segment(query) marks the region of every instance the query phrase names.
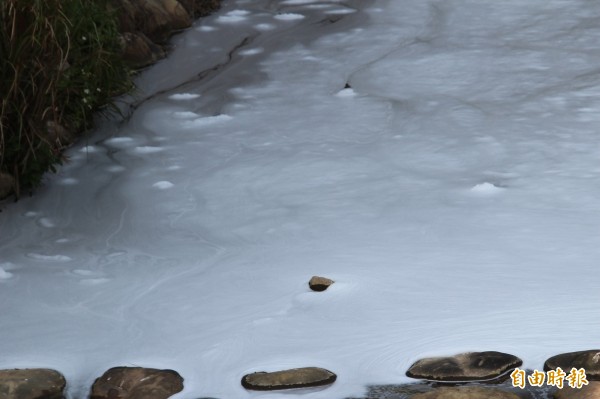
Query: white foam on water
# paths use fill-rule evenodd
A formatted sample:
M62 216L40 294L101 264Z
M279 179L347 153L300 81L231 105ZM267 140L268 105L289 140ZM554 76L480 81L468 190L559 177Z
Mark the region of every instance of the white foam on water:
M39 225L46 228L51 228L56 227L56 224L49 218L44 217L39 219L38 222Z
M341 9L337 9L329 10L325 11L325 14L332 15L345 15L354 13L358 10L348 8L345 8Z
M282 13L274 16L275 19L283 21L294 21L304 19L305 17L304 15L296 13Z
M134 142L134 139L130 137L124 136L120 137L113 137L108 139L104 141L104 144L108 145L112 147L120 148L124 148L128 146L130 144Z
M212 32L218 30L216 27L205 25L203 25L196 28L197 31L206 32Z
M76 160L45 180L34 196L6 204L0 214L0 257L2 330L0 368L51 367L67 375L69 398L86 397L95 378L117 364L177 370L186 380L178 398L278 398L279 393L249 393L238 383L245 373L318 365L336 372L338 379L330 388L284 392L288 399L337 399L366 396L366 385L406 383L405 370L418 358L488 350L508 352L523 358L523 368L540 369L550 355L597 347L600 328L597 317L600 246L600 164L598 132L600 41L600 3L583 0L558 1L398 0L384 2L232 0L204 21L211 26L222 16L239 20L210 35L189 29L174 39L174 52L139 76L141 93L165 92L144 102L122 124L103 122L84 138L99 151L90 157L76 146L66 154ZM315 274L331 278L336 282L323 293L310 292L306 282ZM355 7L359 11L335 23L327 10ZM274 13L305 13L305 18L289 23L273 20ZM228 56L257 46L265 50L258 58ZM78 179L78 185L65 190L62 178ZM107 141L117 137L132 137L134 142ZM41 218L48 218L56 227L44 227ZM259 31L264 22L277 29ZM211 71L198 81L200 71Z
M161 147L151 146L138 146L133 149L133 152L139 154L152 154L156 153L161 152L165 149Z
M239 54L243 56L250 56L260 54L264 52L264 49L262 48L250 48L252 49L247 49L239 51Z
M200 97L202 95L195 93L177 93L175 94L169 95L168 98L174 100L190 100L195 99Z
M71 257L64 255L56 254L58 255L48 255L29 252L26 256L31 259L38 261L49 262L69 262L73 259Z
M338 97L345 98L349 98L354 97L358 94L351 88L345 88L336 93L336 96Z
M13 273L11 273L5 270L4 268L0 267L0 280L5 280L9 279L13 277Z
M319 3L319 1L315 0L284 0L280 2L283 5L304 5L308 4ZM343 2L343 0L327 0L327 3L338 3Z
M254 26L257 29L263 31L267 31L275 29L276 27L275 25L267 23L261 23Z
M172 116L178 119L184 119L197 118L199 115L197 113L189 111L176 111L172 113Z
M493 184L488 182L484 182L476 185L471 188L470 191L474 194L476 194L482 196L488 196L495 195L505 190L505 188L499 187Z
M202 127L217 124L223 123L229 121L233 119L231 116L224 114L214 116L197 118L189 121L181 122L181 127L189 129L190 128Z
M242 22L248 20L248 16L250 12L246 10L234 10L220 16L216 20L216 22L229 24L230 23L235 23Z
M170 189L170 188L174 187L174 184L168 181L160 181L153 184L152 187L162 190Z
M91 145L86 145L79 149L80 152L88 154L92 154L102 152L101 148L97 147L99 146Z

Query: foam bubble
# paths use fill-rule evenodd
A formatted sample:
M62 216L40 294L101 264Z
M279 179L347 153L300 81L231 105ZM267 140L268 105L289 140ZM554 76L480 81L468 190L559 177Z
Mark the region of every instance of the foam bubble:
M163 151L163 147L147 146L137 146L139 147L135 147L134 152L140 154L148 154L157 153Z
M168 181L160 181L153 184L152 187L162 190L164 190L172 188L174 185L174 184Z
M217 29L217 28L210 26L204 25L197 28L195 29L198 31L205 32L209 32L216 31Z
M484 196L489 196L494 195L505 190L504 188L500 187L488 182L483 182L485 183L481 183L474 186L470 189L471 192L477 195Z
M13 277L13 274L5 270L1 267L0 268L0 280L7 279Z
M247 20L247 15L251 13L250 12L246 10L233 10L223 15L218 17L216 21L222 23L235 23Z
M213 124L218 123L224 122L233 119L231 116L225 114L217 115L216 116L199 118L190 121L186 121L181 125L186 128L201 127Z
M343 9L337 9L325 11L325 14L332 15L345 15L353 13L357 12L356 11L355 9L345 8Z
M305 17L304 15L296 13L283 13L275 16L274 17L275 19L284 21L288 21L304 19Z
M195 99L200 97L200 94L192 93L177 93L169 96L168 98L172 100L188 100Z
M266 23L262 23L254 26L257 29L262 31L266 31L271 30L276 28L276 26L272 24Z
M68 256L64 255L57 254L59 255L47 255L36 253L28 253L26 256L31 259L38 260L38 261L55 262L68 262L72 260L73 259Z
M336 95L338 97L345 98L354 97L358 94L351 88L345 88L338 92Z
M122 147L127 144L133 142L133 138L124 136L122 137L113 137L104 141L104 144L115 147Z
M55 227L55 223L50 219L45 217L39 219L38 222L39 225L46 228L51 228Z
M198 114L190 111L176 111L174 112L173 113L173 117L181 119L196 118L199 116Z
M249 56L259 54L264 52L264 49L262 48L251 48L253 49L248 49L240 51L239 54L243 56Z
M97 153L101 151L97 146L91 145L87 145L83 147L82 147L79 151L83 153Z

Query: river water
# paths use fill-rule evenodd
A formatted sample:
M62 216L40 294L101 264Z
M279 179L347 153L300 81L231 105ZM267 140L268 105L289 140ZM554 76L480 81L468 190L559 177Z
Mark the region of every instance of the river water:
M68 152L69 162L30 198L2 206L0 227L0 368L52 367L66 374L70 398L84 397L94 379L111 366L132 365L176 369L185 379L185 390L173 398L276 398L279 394L247 392L238 382L245 373L309 366L322 366L339 374L337 382L325 390L288 392L287 397L340 398L363 395L367 384L408 382L404 371L419 357L496 349L522 357L526 367L541 369L544 359L559 352L596 348L600 332L598 279L600 252L600 158L598 133L600 125L600 3L581 0L483 1L479 0L263 1L229 0L221 10L174 38L173 54L138 77L138 89L127 121L105 121ZM336 283L323 293L310 292L306 284L313 274L332 278Z

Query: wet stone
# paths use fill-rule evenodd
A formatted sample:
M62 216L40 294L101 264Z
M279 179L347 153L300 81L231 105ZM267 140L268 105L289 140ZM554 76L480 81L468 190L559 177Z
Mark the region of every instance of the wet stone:
M309 367L273 372L258 372L246 375L242 379L241 383L244 388L252 390L280 390L298 388L314 387L332 384L336 380L337 376L330 371L321 368L313 367Z
M314 276L310 279L309 284L309 286L311 290L319 292L324 291L330 286L334 283L334 281L324 277Z
M524 389L513 386L509 377L508 379L500 382L495 381L484 383L475 382L457 383L425 382L389 385L373 385L368 387L368 391L366 395L359 398L354 397L349 399L429 399L433 398L438 399L444 399L448 398L455 399L474 399L479 398L482 394L486 398L496 398L503 399L508 398L531 399L553 399L552 395L556 390L556 388L547 386L537 387L527 385Z
M426 393L422 393L412 396L411 399L521 399L522 397L514 393L501 390L500 389L483 387L444 387L436 389Z
M183 389L183 378L176 372L172 370L161 370L149 368L133 367L116 367L110 369L94 382L90 399L165 399L179 392Z
M66 383L65 378L58 371L47 369L16 369L12 370L0 370L0 399L62 399L64 390Z
M412 365L406 373L407 377L437 381L453 382L460 381L480 381L493 379L501 376L513 369L522 365L522 360L515 356L504 353L492 351L484 352L472 352L464 353L449 357L439 357L427 358L419 360Z
M580 388L572 388L568 386L565 386L561 389L556 391L554 398L557 399L596 399L600 398L600 382L594 381L590 381L587 385Z
M557 355L547 359L544 365L544 371L554 370L559 367L568 374L572 368L580 369L581 368L585 369L586 376L588 381L593 380L600 381L600 350L585 350L587 351L570 352Z
M405 399L410 398L415 394L431 391L432 388L430 384L426 383L409 383L407 384L379 385L374 385L368 386L368 391L366 395L359 398L353 397L348 399Z
M126 32L121 35L122 57L132 68L142 68L156 62L160 59L165 57L166 54L163 48L150 41L142 32Z

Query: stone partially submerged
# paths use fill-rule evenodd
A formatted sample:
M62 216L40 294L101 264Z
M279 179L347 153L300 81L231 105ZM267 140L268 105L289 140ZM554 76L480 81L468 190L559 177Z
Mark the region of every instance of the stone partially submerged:
M242 379L241 383L244 388L252 390L259 390L263 391L278 390L313 387L328 385L334 383L337 377L334 373L325 369L314 367L308 367L272 372L258 372L246 375Z
M572 388L567 385L557 391L554 395L554 399L595 399L600 398L600 382L594 381L590 381L588 384L580 388Z
M482 387L442 387L426 393L422 393L412 396L411 399L521 399L521 397L515 393L504 391L499 389Z
M150 368L134 367L116 367L108 370L99 378L93 383L90 399L165 399L179 392L183 389L183 378L176 372L172 370L162 370Z
M65 378L58 371L47 369L16 369L12 370L0 370L0 398L5 399L62 399L64 390L66 383Z
M449 357L440 357L426 358L419 360L412 365L406 373L408 377L428 380L448 382L467 381L480 381L494 379L499 377L511 370L522 365L522 360L515 356L504 353L492 351L474 352L463 353Z
M334 283L334 281L330 279L323 277L318 276L314 276L310 279L309 283L309 287L311 290L319 292L324 291L330 286Z
M560 354L547 359L544 365L544 371L554 370L559 367L568 374L572 368L578 369L583 368L585 371L587 380L600 380L600 350L588 350L584 351L579 351Z

